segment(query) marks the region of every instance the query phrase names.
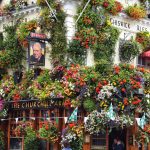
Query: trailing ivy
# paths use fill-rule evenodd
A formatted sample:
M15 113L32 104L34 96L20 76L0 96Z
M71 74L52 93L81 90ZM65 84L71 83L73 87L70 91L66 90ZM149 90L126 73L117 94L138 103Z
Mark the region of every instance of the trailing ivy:
M57 10L57 15L58 21L54 22L52 26L51 33L51 39L52 51L51 55L52 55L53 60L58 60L62 63L63 63L66 55L66 48L67 44L66 39L66 30L64 26L65 16L64 12L61 10Z
M3 42L4 50L2 51L0 51L0 67L3 68L16 68L20 67L22 62L24 53L23 49L18 40L16 32L16 26L9 26L5 27L4 31L6 36L5 37L4 41Z
M69 45L69 49L68 47L67 51L69 55L69 58L73 59L71 61L76 64L84 64L85 60L86 53L86 49L79 43L81 42L75 39L73 39Z
M112 61L112 56L114 53L115 49L115 45L118 39L120 33L118 29L112 26L106 25L106 26L102 28L99 32L99 43L98 41L96 49L94 53L95 59L97 61L101 58L112 62L113 60Z

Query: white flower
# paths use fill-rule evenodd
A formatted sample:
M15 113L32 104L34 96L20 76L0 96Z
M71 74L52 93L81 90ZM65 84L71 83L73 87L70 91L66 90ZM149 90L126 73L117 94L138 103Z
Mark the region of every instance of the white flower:
M0 89L0 94L3 98L5 95L5 93L3 89Z

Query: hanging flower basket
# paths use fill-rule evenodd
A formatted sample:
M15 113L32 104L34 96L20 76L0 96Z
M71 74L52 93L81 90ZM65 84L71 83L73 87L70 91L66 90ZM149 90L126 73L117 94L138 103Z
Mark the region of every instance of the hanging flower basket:
M140 19L146 17L146 11L144 7L142 6L135 5L133 6L129 6L126 10L126 12L131 18L139 20L137 19Z
M143 51L148 51L146 50L150 49L150 33L146 31L142 32L138 32L136 36L136 41L142 45Z
M58 141L58 135L59 137L58 133L58 129L51 123L47 122L47 124L42 124L44 125L40 126L38 133L38 137L49 141L53 143L54 143Z
M120 52L119 55L120 53L120 58L122 62L129 62L137 56L139 55L140 51L140 46L136 41L130 40L131 41L126 41L121 44L120 48Z

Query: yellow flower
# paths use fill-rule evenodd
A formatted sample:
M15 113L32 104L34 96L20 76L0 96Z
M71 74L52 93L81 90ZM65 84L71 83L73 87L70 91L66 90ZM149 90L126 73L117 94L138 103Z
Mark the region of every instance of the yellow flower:
M107 20L106 23L109 27L110 26L113 24L109 21L111 20Z
M116 84L116 82L113 82L114 87Z

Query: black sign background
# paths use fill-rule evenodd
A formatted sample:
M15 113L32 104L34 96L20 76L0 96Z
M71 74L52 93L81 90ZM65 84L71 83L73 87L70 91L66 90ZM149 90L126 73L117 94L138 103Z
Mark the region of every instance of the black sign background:
M46 101L32 100L22 100L18 102L11 102L10 106L11 110L16 110L31 109L43 109L54 108L58 107L56 108L62 108L63 106L63 99L59 98L53 98L55 99L44 100Z

